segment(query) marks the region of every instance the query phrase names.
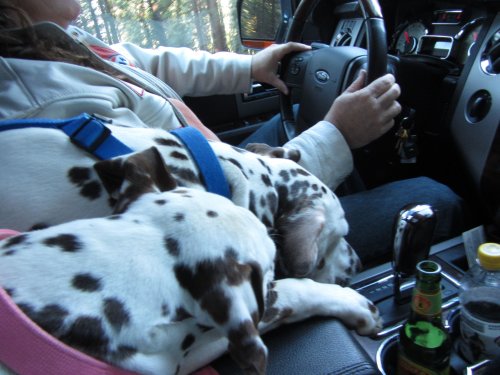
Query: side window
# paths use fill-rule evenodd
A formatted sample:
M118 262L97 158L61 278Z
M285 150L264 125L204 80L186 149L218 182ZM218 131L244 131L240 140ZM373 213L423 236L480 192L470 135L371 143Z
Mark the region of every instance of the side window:
M236 0L80 0L82 10L81 15L76 22L76 26L80 27L109 44L121 42L131 42L146 48L154 48L160 46L187 47L199 50L206 50L211 52L226 51L245 53L250 52L241 45L239 38L236 9Z

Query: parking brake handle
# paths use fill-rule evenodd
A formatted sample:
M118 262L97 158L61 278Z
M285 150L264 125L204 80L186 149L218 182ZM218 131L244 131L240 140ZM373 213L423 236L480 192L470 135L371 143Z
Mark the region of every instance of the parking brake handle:
M414 285L414 278L416 266L418 262L427 258L429 253L436 223L436 216L435 211L430 205L424 204L412 204L404 207L399 213L394 226L393 263L392 265L394 274L394 296L396 303L401 304L407 303L411 297L411 291Z

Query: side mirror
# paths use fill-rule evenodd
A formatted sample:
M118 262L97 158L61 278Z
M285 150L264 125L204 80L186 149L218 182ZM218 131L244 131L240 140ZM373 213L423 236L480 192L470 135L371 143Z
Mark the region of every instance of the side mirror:
M238 0L237 5L239 32L242 45L248 48L257 49L262 49L270 45L281 41L286 31L288 25L291 12L290 0Z

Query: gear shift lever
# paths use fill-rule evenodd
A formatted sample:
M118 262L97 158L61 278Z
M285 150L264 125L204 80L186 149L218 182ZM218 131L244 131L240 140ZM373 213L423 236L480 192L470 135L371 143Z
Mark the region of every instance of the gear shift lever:
M436 222L435 212L430 205L423 204L405 206L400 212L396 220L394 230L394 246L393 260L394 282L394 294L396 303L401 304L408 302L411 296L411 290L414 285L414 281L412 277L415 273L416 264L420 261L428 257Z

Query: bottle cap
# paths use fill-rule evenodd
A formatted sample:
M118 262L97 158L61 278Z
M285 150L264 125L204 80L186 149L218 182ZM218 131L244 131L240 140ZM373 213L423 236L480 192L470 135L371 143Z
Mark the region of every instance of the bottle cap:
M479 246L478 251L478 257L479 263L484 269L489 270L500 270L500 244L496 243L484 243Z

